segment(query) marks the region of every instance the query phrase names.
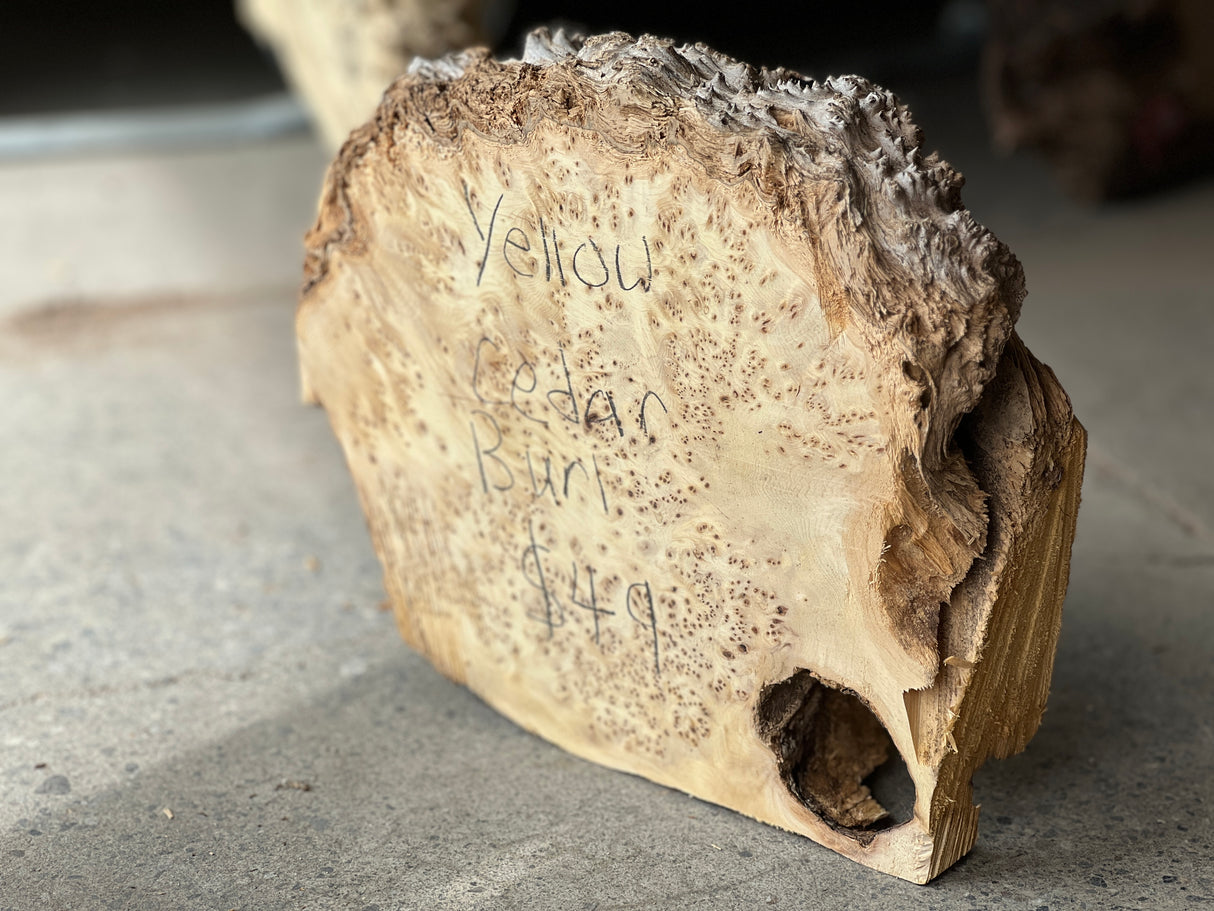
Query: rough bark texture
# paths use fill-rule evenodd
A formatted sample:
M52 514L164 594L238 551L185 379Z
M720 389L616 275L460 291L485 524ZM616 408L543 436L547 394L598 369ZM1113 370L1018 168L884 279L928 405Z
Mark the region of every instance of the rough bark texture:
M237 0L238 13L246 28L273 50L288 80L305 100L326 143L335 151L354 128L365 122L375 110L385 86L406 70L414 56L434 56L486 40L484 11L494 0Z
M960 205L960 176L933 155L892 95L855 76L815 84L787 71L758 71L704 49L617 34L581 40L535 32L521 61L497 62L479 50L416 65L389 90L373 121L353 133L330 170L309 249L297 325L305 396L324 405L348 456L404 637L439 668L525 727L582 756L656 780L802 834L872 867L923 883L969 851L977 832L969 780L983 759L1020 750L1038 725L1048 690L1082 474L1084 434L1053 374L1030 356L1012 330L1025 291L1018 261ZM914 808L892 819L865 782L890 755L904 763L914 786Z

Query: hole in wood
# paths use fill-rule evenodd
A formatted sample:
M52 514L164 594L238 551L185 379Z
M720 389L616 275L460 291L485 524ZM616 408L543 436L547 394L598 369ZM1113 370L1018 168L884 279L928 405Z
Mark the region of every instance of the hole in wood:
M787 679L764 688L758 707L757 728L775 755L782 779L794 796L834 828L867 843L877 831L908 821L913 813L915 790L906 765L879 719L854 693L831 687L803 668Z

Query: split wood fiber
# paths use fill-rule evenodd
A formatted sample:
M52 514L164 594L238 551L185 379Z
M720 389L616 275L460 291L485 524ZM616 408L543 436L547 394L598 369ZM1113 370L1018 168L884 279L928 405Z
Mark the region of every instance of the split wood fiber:
M536 31L521 61L497 62L481 50L417 64L388 91L373 121L355 131L330 169L309 249L297 325L305 395L324 406L348 457L403 636L441 670L520 724L577 755L660 782L806 836L864 864L922 883L968 852L978 831L970 778L984 759L1020 751L1038 726L1048 693L1082 477L1085 435L1053 373L1034 359L1012 330L1025 290L1018 260L960 205L961 177L933 154L892 95L856 76L813 82L786 71L759 71L705 49L619 34L579 39ZM902 817L890 816L865 782L889 758L905 764L915 795Z

